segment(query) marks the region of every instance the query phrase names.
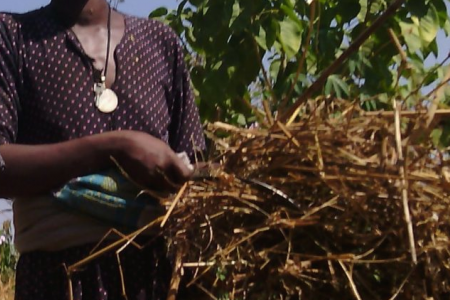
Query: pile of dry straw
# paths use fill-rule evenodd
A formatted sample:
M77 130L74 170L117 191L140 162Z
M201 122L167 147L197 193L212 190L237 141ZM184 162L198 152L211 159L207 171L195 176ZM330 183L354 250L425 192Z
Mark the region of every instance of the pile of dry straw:
M176 299L177 289L185 286L194 295L188 299L252 300L291 299L319 300L324 299L425 299L429 300L450 299L450 254L449 247L450 225L450 170L448 157L430 142L430 121L449 112L402 112L397 104L394 112L368 114L353 105L323 100L303 105L296 123L274 122L269 129L242 129L219 123L209 126L209 134L216 148L218 166L197 176L182 188L176 197L163 200L169 208L166 215L68 268L68 275L110 250L119 252L145 230L159 226L169 245L169 252L175 262L170 299Z
M449 247L450 225L450 174L444 154L436 149L426 137L428 133L424 125L430 116L412 112L408 118L397 109L395 113L367 114L354 105L338 106L324 102L317 107L304 105L299 122L292 124L274 123L271 130L259 129L245 130L222 124L210 125L209 131L220 154L216 161L221 163L218 169L198 177L181 191L163 222L164 233L170 242L170 250L177 258L177 266L172 284L175 290L182 275L189 287L201 290L208 299L450 299L450 256Z

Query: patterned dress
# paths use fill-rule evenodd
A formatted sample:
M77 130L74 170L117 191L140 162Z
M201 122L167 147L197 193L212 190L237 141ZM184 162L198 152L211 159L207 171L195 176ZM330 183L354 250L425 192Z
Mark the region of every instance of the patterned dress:
M134 130L146 132L166 142L177 153L185 152L192 158L195 151L205 147L200 121L189 82L189 76L183 61L183 54L177 36L171 29L156 21L125 16L125 33L114 54L117 70L116 79L112 87L119 99L119 107L111 114L103 114L95 107L93 90L94 74L92 62L71 30L63 27L52 16L47 7L24 14L12 14L0 13L0 145L11 143L30 145L56 143L113 130ZM16 300L57 300L68 299L68 278L63 268L87 256L95 244L112 226L106 222L84 216L76 211L59 206L51 193L38 199L14 199L16 246L21 253L17 271ZM144 236L140 242L148 245L143 251L130 247L119 255L125 275L125 288L129 299L162 299L166 297L166 288L170 275L170 265L164 255L164 248L161 239ZM104 256L71 277L74 300L89 299L123 299L117 257L113 252Z

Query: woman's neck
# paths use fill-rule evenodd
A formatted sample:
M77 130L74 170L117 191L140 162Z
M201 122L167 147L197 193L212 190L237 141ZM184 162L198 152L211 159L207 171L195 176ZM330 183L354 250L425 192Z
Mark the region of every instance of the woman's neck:
M76 25L81 26L85 26L105 24L107 20L109 5L105 0L52 0L49 6L57 19L67 26L72 26Z

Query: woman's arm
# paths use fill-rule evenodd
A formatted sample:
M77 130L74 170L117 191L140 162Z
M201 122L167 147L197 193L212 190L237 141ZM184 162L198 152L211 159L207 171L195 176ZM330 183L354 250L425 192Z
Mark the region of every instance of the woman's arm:
M167 179L175 183L183 183L190 177L191 171L164 142L145 133L132 131L115 131L91 136L60 143L48 145L30 146L9 144L0 146L0 155L4 158L5 168L0 173L0 197L14 198L22 196L34 196L46 193L62 185L73 178L93 173L112 166L111 155L115 159L134 181L143 186L164 189L170 188L170 184Z

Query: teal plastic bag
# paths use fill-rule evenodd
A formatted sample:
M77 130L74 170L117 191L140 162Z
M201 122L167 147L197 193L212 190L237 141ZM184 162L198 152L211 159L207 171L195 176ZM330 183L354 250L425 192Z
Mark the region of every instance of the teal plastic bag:
M159 204L157 200L146 194L142 194L140 189L117 170L112 169L101 173L75 178L69 182L59 190L53 193L54 198L56 202L82 213L90 215L96 218L107 222L115 226L124 227L132 229L137 228L139 219L143 210L154 209L156 216L158 213L163 214L164 209Z

